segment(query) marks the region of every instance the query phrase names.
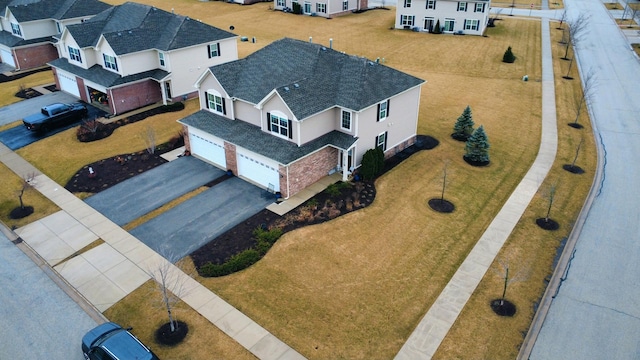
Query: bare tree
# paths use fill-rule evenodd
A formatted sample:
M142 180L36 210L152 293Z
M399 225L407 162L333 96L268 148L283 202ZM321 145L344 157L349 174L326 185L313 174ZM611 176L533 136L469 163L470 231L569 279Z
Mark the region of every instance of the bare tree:
M576 165L575 164L579 155L580 151L581 148L584 142L584 138L582 138L576 149L576 152L573 161L571 165L571 168L574 169L576 168Z
M583 82L580 93L575 100L575 108L576 116L572 127L581 128L582 126L578 124L579 118L582 112L585 102L590 102L595 94L597 84L597 80L594 71L589 71L583 78Z
M440 201L443 202L444 202L444 195L447 182L447 171L448 161L445 161L443 169L443 175L442 188Z
M557 188L557 184L552 184L546 193L546 197L548 201L548 205L546 214L544 218L546 222L550 222L550 214L552 206L554 202Z
M584 35L585 30L587 29L589 17L582 14L576 18L569 23L568 30L568 40L565 46L565 54L562 58L563 60L570 60L569 67L565 79L573 79L569 76L575 56L573 56L569 59L568 54L570 45L574 49L574 53Z
M17 191L17 195L19 199L20 205L20 209L25 209L25 206L23 200L24 193L33 188L33 183L35 175L31 173L24 176L23 177L21 183L21 188Z
M521 267L516 273L510 272L510 263L509 259L499 259L498 262L500 265L499 275L504 279L502 296L501 296L499 304L500 306L504 305L506 298L507 289L510 284L515 282L519 282L527 280L529 276L528 271L528 266Z
M560 21L559 25L557 29L565 31L564 30L564 22L566 22L567 18L567 11L568 10L564 9L561 14L558 20ZM563 37L564 39L564 35L563 33Z
M155 152L157 143L156 142L156 133L154 129L150 126L145 127L145 131L142 135L142 137L145 142L146 149L149 154L154 154Z
M490 27L495 27L495 21L499 20L499 16L502 12L505 9L503 8L493 8L494 12L494 17L491 17L489 18L487 26Z

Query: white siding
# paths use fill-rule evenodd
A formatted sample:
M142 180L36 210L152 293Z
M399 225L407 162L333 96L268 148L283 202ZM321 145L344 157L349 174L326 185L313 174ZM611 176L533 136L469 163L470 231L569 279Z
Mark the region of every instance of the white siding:
M421 31L428 31L424 26L424 18L434 18L434 24L439 20L441 28L445 26L445 19L455 19L455 26L453 30L448 33L456 33L461 31L465 34L478 35L482 35L486 27L488 19L489 9L491 5L491 1L466 1L467 6L465 11L458 11L459 2L451 0L436 0L435 5L435 9L427 9L428 0L411 0L410 7L405 7L406 0L398 0L396 11L395 28L401 29L404 27L402 23L402 15L414 16L414 27ZM465 20L479 20L479 30L470 30L464 29ZM477 3L484 4L484 12L478 12L475 11Z

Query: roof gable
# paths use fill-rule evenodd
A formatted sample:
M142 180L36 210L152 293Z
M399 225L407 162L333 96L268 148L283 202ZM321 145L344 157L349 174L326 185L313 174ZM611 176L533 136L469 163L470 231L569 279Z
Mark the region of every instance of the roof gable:
M339 106L358 111L423 83L421 79L366 59L341 53L318 44L314 44L288 38L284 38L273 43L243 59L211 67L210 71L230 95L258 105L274 88L299 120L332 107Z
M96 46L100 37L104 36L117 55L121 55L144 50L153 49L168 51L229 38L237 36L231 33L183 16L174 14L150 6L128 2L119 6L113 7L99 14L82 24L73 25L68 27L69 31L81 47Z

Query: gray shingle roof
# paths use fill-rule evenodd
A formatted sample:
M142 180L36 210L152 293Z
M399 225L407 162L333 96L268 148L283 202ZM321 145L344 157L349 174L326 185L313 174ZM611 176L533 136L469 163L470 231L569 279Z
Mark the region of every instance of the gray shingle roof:
M118 74L103 68L99 65L95 65L87 69L86 69L70 64L66 58L60 58L50 62L49 65L58 68L76 75L84 79L91 81L108 88L133 82L145 79L151 79L159 81L169 75L169 72L159 69L151 70L123 77Z
M111 6L98 0L13 0L0 2L0 9L4 10L8 6L16 19L20 22L48 19L55 19L60 20L94 15L109 8Z
M0 43L8 47L14 47L28 45L32 44L47 43L55 43L55 40L50 36L46 37L27 40L14 36L10 33L6 31L0 31Z
M259 127L239 120L232 120L205 110L201 110L178 121L181 123L199 129L236 145L274 160L283 165L287 165L303 157L327 146L331 146L345 150L352 146L357 141L356 137L337 131L333 131L301 146L262 131Z
M236 35L190 18L174 14L150 6L129 2L105 10L91 19L81 24L66 27L81 48L95 46L101 35L103 35L117 55L121 55L144 50L153 49L168 51L196 45L208 43L235 37Z
M214 74L229 95L256 104L275 88L296 116L300 120L331 107L339 106L358 111L384 100L423 83L423 80L367 59L349 55L319 45L293 39L283 38L242 59L211 67L210 71Z

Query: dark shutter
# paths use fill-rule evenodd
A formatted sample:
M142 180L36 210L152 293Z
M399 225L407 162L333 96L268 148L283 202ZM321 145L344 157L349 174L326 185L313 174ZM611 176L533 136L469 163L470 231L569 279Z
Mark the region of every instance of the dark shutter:
M437 1L434 1L433 6L434 11L436 9L436 5Z
M391 99L387 100L387 104L386 115L388 118L390 114L390 100Z
M211 45L208 45L207 48L208 54L208 58L211 58Z
M209 109L209 105L208 94L207 92L204 93L205 97L205 105L207 109Z
M115 70L118 71L118 69L117 58L114 57Z
M267 112L267 129L268 131L272 131L271 128L271 121L270 114L271 113Z
M218 43L216 43L217 52L217 56L221 56L220 48L220 44Z
M383 151L386 151L387 149L387 138L388 132L385 132L383 136L384 136L384 146Z
M380 119L380 104L378 104L377 107L377 120L379 123Z
M221 98L222 106L222 111L225 116L226 114L226 100L223 98Z
M289 139L292 139L292 120L288 120L288 124L289 132L288 130Z

